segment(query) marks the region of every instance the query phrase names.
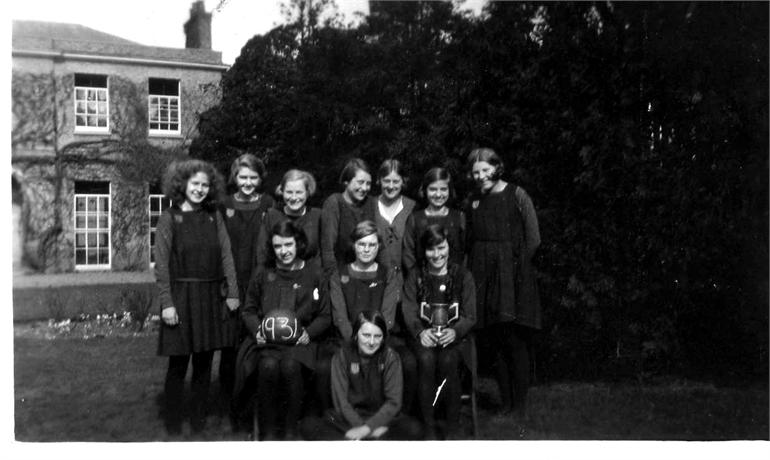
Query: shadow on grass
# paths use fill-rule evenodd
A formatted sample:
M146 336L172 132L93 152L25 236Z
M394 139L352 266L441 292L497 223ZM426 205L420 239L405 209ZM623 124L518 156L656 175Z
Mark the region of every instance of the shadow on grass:
M227 402L219 397L216 372L218 353L215 358L211 390L211 409L205 432L192 436L186 423L182 436L168 437L158 413L167 360L156 356L156 335L148 333L134 336L85 339L72 337L52 339L16 336L14 342L15 398L15 437L17 441L34 442L79 441L123 442L174 441L244 441L249 438L245 433L232 433L227 415ZM719 387L706 383L671 379L650 385L615 383L564 383L536 386L531 389L529 418L522 420L496 414L497 394L493 380L481 379L479 398L481 439L516 440L768 440L768 389L766 384L741 387ZM465 433L470 436L469 406L465 404L462 411Z

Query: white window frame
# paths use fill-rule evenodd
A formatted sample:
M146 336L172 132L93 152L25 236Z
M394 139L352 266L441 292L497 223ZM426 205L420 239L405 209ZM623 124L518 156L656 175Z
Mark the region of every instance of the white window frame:
M111 196L111 183L110 192L105 194L74 194L73 207L74 251L75 271L82 271L111 269L111 232L112 224L111 213L112 209ZM97 264L88 263L88 250L96 250ZM107 263L99 263L99 250L107 248ZM78 199L85 199L85 210L79 212L77 208ZM78 263L79 251L85 251L85 263ZM96 199L96 210L89 209L89 199ZM101 225L100 218L106 213L107 223L106 229ZM78 246L78 235L83 235L85 246ZM102 243L100 235L106 232L106 245ZM90 233L96 235L92 244L89 237ZM82 217L83 227L79 226L78 217ZM93 217L94 226L92 227L89 222L89 217ZM106 211L102 209L102 203L106 203Z
M177 87L177 95L148 94L148 126L150 135L181 135L181 129L182 112L181 101L181 82L176 79ZM172 119L173 112L171 107L172 103L176 103L176 120ZM176 129L171 128L171 124L176 124ZM160 125L155 128L152 127L153 123ZM173 80L171 79L163 79L157 78L157 80ZM157 119L153 121L153 115L156 115ZM148 93L149 91L149 79L148 81ZM150 80L156 79L152 77Z
M104 76L106 83L106 87L86 86L74 86L73 99L73 104L75 131L77 133L109 133L110 129L110 116L109 77ZM102 117L105 121L105 126L88 126L88 117L93 117L98 121ZM78 123L78 117L85 117L87 123L84 125Z
M154 268L155 264L154 259L154 250L153 237L156 231L157 226L153 226L153 216L160 218L160 216L165 209L171 205L171 200L167 198L162 194L154 194L150 193L148 197L148 213L149 233L148 237L149 251L149 264L150 268ZM152 205L153 199L154 200L158 201L158 210L153 212ZM167 206L163 207L165 199L167 202Z

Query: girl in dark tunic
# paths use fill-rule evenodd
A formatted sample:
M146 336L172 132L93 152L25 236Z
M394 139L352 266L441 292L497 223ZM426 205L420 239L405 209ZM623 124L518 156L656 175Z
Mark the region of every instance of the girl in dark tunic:
M321 228L321 256L324 273L328 276L341 264L350 263L354 258L349 249L348 237L359 222L366 220L375 221L376 201L368 195L371 188L371 173L367 164L362 159L354 158L347 163L340 176L340 183L345 187L342 193L334 193L326 199L322 207Z
M425 426L425 435L428 440L437 440L435 408L437 402L443 402L446 416L446 439L458 439L458 425L461 401L459 370L463 352L460 348L469 346L462 340L475 324L476 306L475 288L472 276L465 268L449 261L450 248L446 231L440 224L430 224L420 237L420 245L425 248L419 267L411 272L404 287L403 309L408 329L414 339L412 343L417 356L419 372L418 398ZM457 304L459 317L440 332L434 329L420 314L421 305L434 303Z
M386 345L387 333L386 319L380 311L363 311L358 313L352 327L352 336L332 358L332 387L334 410L327 411L324 418L310 417L303 419L301 431L305 440L356 440L367 439L416 440L421 438L421 429L419 423L411 417L399 415L403 383L398 354Z
M197 160L187 160L170 165L164 178L164 193L174 204L163 213L159 219L156 234L155 270L158 287L162 321L160 329L158 355L169 356L169 364L165 382L165 424L169 434L180 434L184 380L191 355L193 364L191 426L194 433L204 429L207 409L206 405L214 350L231 346L237 339L237 321L232 314L239 306L238 285L226 228L213 202L220 188L221 179L211 164Z
M446 229L450 250L450 262L460 265L464 265L465 251L466 227L465 216L462 211L447 206L448 202L454 195L451 176L445 168L439 167L433 167L424 175L419 192L420 197L428 202L425 208L414 212L407 221L403 241L403 264L406 278L412 269L417 268L417 260L421 258L425 250L419 245L419 238L430 224L440 224Z
M236 192L223 200L220 207L228 233L237 275L240 303L244 304L247 286L256 266L257 247L257 238L265 212L274 205L272 197L261 192L261 186L266 176L266 172L263 162L251 153L244 153L235 159L231 165L229 183L236 188ZM236 354L239 340L230 347L225 347L221 351L219 374L221 386L226 395L230 395L233 389ZM240 336L246 333L245 329L239 325ZM240 323L240 315L234 315L235 319Z
M526 415L526 397L529 384L530 364L529 353L532 331L541 328L541 311L532 259L540 243L538 222L532 201L522 188L501 179L504 164L492 149L480 148L472 151L468 157L468 168L478 190L470 196L466 210L470 246L468 264L476 283L479 309L477 327L482 328L480 348L496 354L495 367L504 412L514 411L522 415Z
M321 209L307 206L307 201L316 193L316 182L313 176L308 172L296 169L291 169L285 173L276 191L277 195L282 198L282 202L265 213L265 217L259 237L258 250L258 263L264 267L268 260L267 244L268 232L276 223L286 220L294 222L295 226L303 230L307 238L307 245L305 252L304 259L313 266L319 268L321 267L320 249L321 227Z
M249 342L243 341L239 355L242 361L256 360L256 375L260 422L265 440L278 439L279 413L285 421L284 433L287 440L297 439L297 423L301 414L304 393L303 370L312 371L315 367L316 339L323 334L331 322L327 296L323 289L320 271L301 258L306 244L305 233L289 221L282 221L274 225L270 233L272 256L267 268L258 270L250 283L243 312L243 320L250 333ZM295 345L267 343L260 324L266 313L277 308L292 310L300 323L303 331ZM254 363L238 363L242 366L254 369Z

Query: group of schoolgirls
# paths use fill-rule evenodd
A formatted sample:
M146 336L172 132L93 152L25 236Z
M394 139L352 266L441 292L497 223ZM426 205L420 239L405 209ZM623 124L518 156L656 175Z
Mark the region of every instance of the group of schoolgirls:
M520 289L521 254L537 225L531 202L518 186L513 201L496 204L516 206L521 231L512 243L509 221L501 233L474 240L488 218L475 212L491 193L501 193L502 162L490 149L475 149L469 158L470 175L479 186L479 194L470 198L465 213L447 206L453 193L451 177L445 168L432 168L424 175L419 192L426 206L415 211L415 202L402 194L407 177L398 160L385 160L375 175L381 194L371 197L372 173L364 160L351 159L339 175L343 191L328 196L320 210L306 205L317 189L312 174L294 168L285 173L276 191L277 201L260 189L266 175L263 163L252 154L241 154L232 164L229 180L237 192L218 201L224 182L210 164L194 159L171 165L164 180L164 191L174 204L160 217L156 233L156 271L162 308L159 354L170 357L165 386L164 421L169 434L182 433L183 408L189 413L192 432L204 429L213 351L220 350L220 384L231 400L233 428L250 430L251 410L257 409L260 440L460 439L461 370L468 357L467 336L479 320L493 327L490 352L498 356L497 369L509 379L499 379L503 409L522 406L529 380L521 375L521 351L512 349L511 335L522 336L526 347L530 329L540 324L519 324L517 314L523 311L505 285ZM264 325L265 316L274 310L291 311L299 326L290 343L273 341ZM490 242L511 246L502 263L516 263L512 279L501 283L494 278L509 272L475 259L491 256L472 253L478 247L486 251ZM434 327L425 313L435 304L452 305L456 314L441 328ZM189 359L193 360L191 407L183 407L183 382ZM474 267L482 272L483 286L471 274ZM477 315L477 292L484 294Z

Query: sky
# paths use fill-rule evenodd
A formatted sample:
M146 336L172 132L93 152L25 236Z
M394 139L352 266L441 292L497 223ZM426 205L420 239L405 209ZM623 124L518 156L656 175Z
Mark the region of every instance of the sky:
M166 47L183 48L185 44L183 26L189 17L189 10L194 0L17 0L7 3L12 19L33 20L79 24L146 45ZM212 12L212 49L222 52L223 63L231 65L235 61L243 45L255 35L265 33L284 21L280 11L281 0L205 0L206 10ZM356 20L355 12L368 13L368 0L335 0L346 24ZM465 4L478 11L485 0L469 0Z

